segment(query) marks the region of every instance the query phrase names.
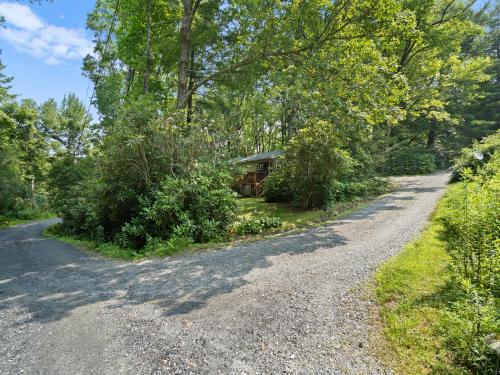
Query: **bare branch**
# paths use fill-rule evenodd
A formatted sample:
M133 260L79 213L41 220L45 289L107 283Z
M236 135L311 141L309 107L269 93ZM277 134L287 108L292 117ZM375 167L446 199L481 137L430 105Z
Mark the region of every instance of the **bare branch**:
M446 5L441 14L441 15L440 19L432 23L431 26L436 26L450 21L459 17L474 5L477 1L478 0L472 0L458 12L455 14L451 15L447 18L445 18L448 11L452 5L455 1L456 0L452 0Z

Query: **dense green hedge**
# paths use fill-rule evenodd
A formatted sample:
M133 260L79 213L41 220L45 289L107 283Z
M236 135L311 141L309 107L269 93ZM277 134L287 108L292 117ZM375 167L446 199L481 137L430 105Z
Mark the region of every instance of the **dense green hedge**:
M454 190L454 194L448 195L445 201L445 208L440 217L445 229L444 234L447 244L447 249L452 259L456 300L451 308L444 325L449 330L446 344L454 355L454 361L475 373L488 374L497 374L499 369L498 356L485 345L484 338L488 335L497 335L500 331L500 322L498 314L500 310L500 154L498 150L490 156L489 162L477 167L475 171L469 168L463 169L460 186Z
M483 165L488 162L492 155L500 149L500 129L497 133L485 138L480 142L476 142L470 147L463 149L460 156L458 157L453 166L453 170L452 181L456 181L460 180L463 173L466 168L470 169L475 173L481 165ZM479 159L473 154L479 152L482 154L482 160Z
M424 174L432 172L436 170L436 159L434 154L423 146L412 145L404 147L398 148L388 153L384 163L379 170L382 174L390 176Z
M201 243L225 238L227 234L227 227L233 222L236 209L235 195L229 188L229 176L222 170L212 167L200 166L189 174L180 177L166 176L158 186L151 189L149 193L138 197L137 202L127 207L131 213L120 218L118 212L114 212L114 208L120 200L120 196L109 196L100 183L98 178L92 175L92 171L83 164L77 168L61 161L55 176L66 176L66 183L60 183L59 179L54 178L51 183L55 210L64 219L60 228L63 234L75 235L100 242L113 242L124 248L129 248L138 250L156 245L161 241L169 241L187 243ZM110 216L115 224L110 226Z

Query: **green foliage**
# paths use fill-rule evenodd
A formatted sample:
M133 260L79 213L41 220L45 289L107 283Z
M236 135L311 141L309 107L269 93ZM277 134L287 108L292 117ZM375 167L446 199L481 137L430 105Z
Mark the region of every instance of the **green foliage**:
M236 223L233 229L236 234L241 235L246 235L259 234L268 230L278 228L282 225L282 221L278 217L264 216L247 220Z
M429 150L422 146L414 145L409 145L409 146L397 148L389 152L381 169L381 172L386 175L392 175L394 176L403 175L424 174L432 172L436 170L435 156L432 151Z
M500 324L497 313L500 308L500 203L500 154L497 150L490 158L489 163L476 169L476 174L470 169L466 168L462 175L462 182L446 200L446 208L441 219L445 229L444 233L447 243L447 250L451 256L455 282L461 293L460 297L454 305L443 327L454 327L450 332L450 336L446 342L452 352L456 362L476 373L495 374L498 370L497 356L482 342L486 335L499 332ZM464 327L464 322L468 322Z
M103 205L103 201L117 205L116 198L107 196L97 176L91 174L93 166L89 158L75 165L67 158L54 166L54 175L51 186L54 205L64 221L60 228L62 233L81 236L98 241L113 241L123 248L127 248L150 252L153 245L159 241L167 241L166 247L178 248L180 243L207 242L226 238L226 227L233 222L236 205L234 193L229 189L228 174L222 170L206 166L200 166L191 173L182 177L167 176L156 188L151 188L138 199L135 207L128 207L130 217L115 218L113 227L109 225L109 217L112 213L113 207Z
M229 188L228 174L218 169L210 167L201 167L192 174L186 178L168 177L161 184L150 200L143 200L140 216L140 221L144 223L143 236L148 235L155 237L168 238L174 236L198 242L207 242L225 238L227 226L233 222L236 208L235 196Z
M24 100L19 103L14 101L15 97L9 93L11 78L6 77L3 73L4 66L0 61L0 215L4 217L4 221L36 219L44 216L47 210L45 184L45 178L48 166L47 159L47 149L43 136L36 127L37 113L36 104L30 100Z
M38 125L40 129L50 142L52 152L58 155L73 158L80 158L89 153L91 147L92 125L92 117L87 113L85 105L74 94L70 94L64 98L59 106L55 100L51 99L41 105L39 111L39 118Z
M264 188L263 193L266 202L272 203L276 203L289 202L293 200L292 188L287 179L284 173L273 173L269 175L264 184Z
M449 251L453 259L456 271L460 276L474 287L491 292L496 297L500 297L500 265L499 260L500 240L500 203L498 199L500 192L500 154L496 153L492 158L487 168L481 168L475 177L469 169L464 172L464 180L459 191L447 200L447 211L443 218L449 246ZM494 173L490 176L484 174L490 167Z
M74 235L82 235L94 239L104 239L102 227L98 226L98 216L96 200L95 173L96 164L94 160L90 157L79 160L74 160L72 156L68 155L54 161L53 165L48 177L48 182L50 197L49 201L52 210L58 214L63 220L61 227L63 233Z
M461 179L464 171L468 168L474 173L476 173L479 167L487 163L494 153L500 151L500 129L496 133L483 139L479 142L476 141L471 147L464 148L454 164L453 169L452 181L455 182ZM483 160L478 159L474 154L476 152L482 153Z
M388 181L383 178L364 178L357 180L333 180L330 186L330 191L329 202L331 203L353 201L369 197L377 196L385 193L388 189Z
M283 173L293 195L293 204L301 208L323 207L327 204L331 184L332 180L348 171L351 163L349 153L341 148L341 143L332 125L324 121L318 120L313 120L304 128L298 131L286 150Z
M22 177L21 166L19 161L12 155L13 153L12 149L4 149L0 151L0 199L0 214L6 215L10 215L15 211L18 206L17 202L27 196L26 188Z
M500 253L500 205L498 199L500 191L500 161L497 153L473 175L470 170L465 172L464 181L451 187L439 205L430 225L416 241L407 246L403 252L381 268L377 274L377 295L382 307L381 311L391 354L387 360L403 373L418 374L425 368L429 368L435 373L455 373L498 374L498 355L486 345L484 338L492 334L498 338L500 327L498 316L500 305L499 293Z
M500 331L500 322L497 315L500 305L500 203L498 199L500 195L500 155L497 151L491 158L489 163L478 169L475 176L470 169L464 169L462 181L445 200L445 206L440 217L444 227L444 235L447 245L447 250L452 259L453 285L458 290L456 299L442 324L442 329L448 330L446 342L456 362L475 373L494 374L498 371L497 357L483 342L484 337Z

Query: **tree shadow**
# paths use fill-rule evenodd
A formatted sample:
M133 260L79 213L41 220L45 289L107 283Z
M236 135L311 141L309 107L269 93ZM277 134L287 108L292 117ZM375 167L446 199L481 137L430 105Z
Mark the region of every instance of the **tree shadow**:
M418 194L441 192L447 187L433 187L423 186L424 183L414 180L400 182L398 188L382 197L372 204L356 213L350 215L348 219L349 221L367 219L383 211L398 211L406 208L409 201L415 200Z
M329 225L312 229L305 232L200 253L188 256L179 256L163 259L134 262L113 261L86 254L70 245L57 241L43 238L42 234L44 229L56 221L50 220L0 231L0 311L13 305L20 306L29 312L32 320L39 322L56 321L70 315L72 311L82 306L113 300L114 306L135 305L151 302L160 307L166 316L182 315L204 307L211 298L229 293L248 284L250 273L254 270L270 267L273 261L272 257L287 254L291 256L314 252L322 248L334 252L347 243L347 239L335 233L335 229L350 221L368 219L380 212L404 210L416 194L434 192L445 188L428 188L415 181L401 183L399 188L377 200L372 204L349 217Z
M210 298L228 293L249 283L246 277L252 270L269 267L272 263L270 257L287 254L292 256L312 252L322 248L332 249L345 243L344 239L334 233L331 227L317 228L308 232L211 251L188 256L179 256L166 259L135 262L114 261L86 255L69 245L54 240L42 238L42 231L52 222L43 222L32 227L25 233L17 228L12 236L0 236L0 310L8 308L12 304L19 305L29 311L32 321L43 322L60 320L79 307L109 300L118 301L117 306L130 305L152 302L161 308L166 316L181 315L204 307Z

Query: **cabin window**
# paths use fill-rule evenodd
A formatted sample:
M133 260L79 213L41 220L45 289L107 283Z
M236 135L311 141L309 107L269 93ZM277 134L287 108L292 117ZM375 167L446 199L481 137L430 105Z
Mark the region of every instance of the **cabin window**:
M269 169L269 164L267 163L257 163L256 167L256 171L261 172L267 172Z

